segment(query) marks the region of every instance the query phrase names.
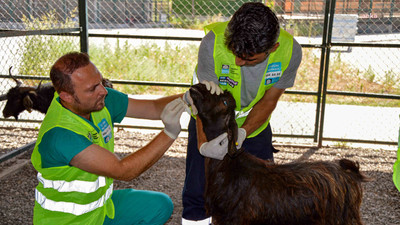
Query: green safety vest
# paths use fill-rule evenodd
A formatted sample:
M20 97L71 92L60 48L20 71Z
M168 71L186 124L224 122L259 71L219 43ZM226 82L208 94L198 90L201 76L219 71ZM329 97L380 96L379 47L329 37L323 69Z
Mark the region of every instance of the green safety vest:
M397 159L395 163L394 162L393 171L393 181L398 190L400 191L400 128L399 131L399 138L398 142Z
M106 106L100 111L92 113L91 118L101 133L97 132L95 128L82 118L62 106L57 100L58 95L56 93L40 128L36 144L31 157L32 164L38 172L38 184L35 191L35 200L33 224L102 224L106 215L112 219L115 213L114 209L114 205L111 199L113 188L113 179L106 177L93 174L72 166L63 166L47 168L42 168L41 156L38 148L44 134L51 129L55 127L59 127L70 130L85 137L93 143L105 148L112 152L114 151L114 135L113 126L110 114Z
M263 97L265 92L273 86L280 78L283 73L287 68L291 59L293 44L293 37L285 30L281 29L278 41L280 45L275 52L271 53L268 59L268 63L262 80L259 86L258 92L254 100L246 107L242 109L241 106L241 68L235 64L235 55L229 50L225 44L225 35L224 37L225 30L229 21L225 22L220 22L208 25L204 29L207 34L210 31L214 32L215 36L214 50L213 55L215 67L215 72L218 78L221 89L231 92L236 102L236 121L239 127L241 127L254 105ZM249 137L253 137L257 135L267 127L270 119L270 116L264 124L260 126L257 130L247 136Z

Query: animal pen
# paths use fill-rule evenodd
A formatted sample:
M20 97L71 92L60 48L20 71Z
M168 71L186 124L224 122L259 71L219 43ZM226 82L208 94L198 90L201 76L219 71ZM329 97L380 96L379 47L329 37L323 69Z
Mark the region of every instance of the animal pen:
M400 57L400 3L392 0L372 1L334 1L304 1L268 0L263 2L271 7L277 14L283 28L292 33L303 48L303 56L294 87L287 90L272 116L271 123L276 143L308 145L319 147L329 144L339 145L354 144L376 144L394 149L397 143L400 109L400 67L398 61ZM167 68L161 69L168 76L153 76L159 73L147 60L134 61L142 71L124 74L124 70L115 69L119 61L95 61L102 58L129 57L124 49L140 49L145 47L169 48L169 52L191 46L196 51L203 35L202 26L212 22L228 20L230 15L245 1L226 1L206 0L200 1L178 0L64 0L48 1L4 0L0 7L0 56L0 94L4 97L9 89L16 86L15 80L21 81L24 86L36 86L49 81L48 71L54 60L69 51L86 51L99 68L105 78L109 78L118 90L137 95L164 95L182 92L189 87L198 52L193 51L191 59L178 61L187 64L190 72L175 74ZM0 127L7 129L13 128L38 129L44 115L35 111L31 113L25 111L19 115L18 121L14 117L0 118ZM163 129L156 125L146 126L141 123L123 122L116 127L144 129ZM21 143L21 146L33 147L33 143ZM5 99L0 104L2 111L6 103ZM9 75L10 66L13 77Z
M116 89L136 97L149 97L179 93L188 90L196 63L198 46L204 34L202 27L207 24L219 21L226 21L245 0L55 0L3 0L0 6L0 89L0 129L0 224L31 224L34 199L34 189L37 184L36 173L30 164L30 152L33 148L44 114L34 110L20 113L17 120L12 116L4 118L3 111L6 106L7 92L21 82L21 87L31 86L33 90L49 82L49 69L56 59L69 51L83 51L88 53L105 78L110 79ZM303 47L303 56L294 87L286 90L272 116L271 123L275 143L281 151L274 156L277 163L307 160L330 160L338 158L347 158L360 162L360 169L375 180L364 185L362 216L365 224L399 224L400 213L399 206L400 193L394 186L392 180L392 168L398 143L400 103L400 2L392 0L262 0L276 12L283 28L290 32ZM132 182L115 182L115 189L128 188L145 189L166 192L174 202L174 212L168 224L180 224L182 207L180 203L184 176L187 139L179 137L157 164ZM154 136L143 131L162 129L162 124L151 121L124 120L116 126L116 149L121 157L148 142ZM349 148L360 144L373 148ZM188 124L181 123L184 131Z

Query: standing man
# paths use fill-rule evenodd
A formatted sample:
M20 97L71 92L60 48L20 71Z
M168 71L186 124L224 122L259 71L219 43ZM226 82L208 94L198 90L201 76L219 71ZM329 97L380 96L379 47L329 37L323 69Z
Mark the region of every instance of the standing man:
M269 123L270 117L285 89L293 86L302 55L301 47L288 32L280 28L276 15L266 6L261 3L244 3L235 13L230 21L212 24L205 27L206 34L201 43L198 58L198 64L194 76L193 83L206 80L215 83L223 90L230 91L236 100L237 122L239 127L238 132L239 136L237 141L238 149L243 145L244 149L259 158L273 160L272 132ZM227 146L219 143L225 143L226 134L208 142L202 143L197 143L196 120L192 117L188 129L189 130L185 185L183 191L183 207L182 224L210 224L210 218L206 215L203 196L205 180L204 175L204 156L220 159L224 157L227 151ZM217 94L222 90L216 90Z
M38 185L35 191L34 224L119 224L164 224L171 216L173 209L173 205L169 196L160 192L126 189L113 191L113 179L128 181L137 177L160 159L178 136L181 130L180 121L181 114L185 109L185 105L179 95L166 97L155 100L141 100L130 98L126 95L115 90L106 88L102 84L102 75L90 60L87 54L74 52L63 56L55 62L50 71L50 76L56 91L54 98L42 123L31 159L33 165L38 172ZM144 147L122 159L114 154L114 123L121 122L125 116L130 117L149 119L161 119L166 128Z

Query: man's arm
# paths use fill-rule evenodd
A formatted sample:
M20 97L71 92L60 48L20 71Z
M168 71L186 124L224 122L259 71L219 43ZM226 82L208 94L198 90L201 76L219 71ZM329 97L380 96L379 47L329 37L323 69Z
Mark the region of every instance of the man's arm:
M73 166L94 174L101 175L121 180L131 180L138 176L157 162L172 144L177 137L180 131L180 119L181 115L185 109L184 104L182 99L175 99L181 95L178 95L166 97L155 100L141 100L129 99L128 104L127 115L139 118L148 118L161 119L165 126L164 130L158 134L155 138L142 148L122 159L120 159L114 154L96 144L92 144L74 156L69 163Z
M286 88L293 87L297 72L300 65L302 57L302 49L300 44L294 39L293 44L292 56L288 68L284 72L282 76L276 84L267 91L265 93L262 99L257 103L255 105L242 126L246 131L247 134L251 134L253 132L265 122L272 113L275 108L280 97L284 92Z
M273 111L276 107L278 101L281 95L284 93L285 89L280 89L273 87L270 88L270 89L266 91L264 95L260 100L260 101L256 103L251 111L247 117L241 128L245 129L247 134L250 134L260 127L269 117L272 113Z
M151 141L144 147L122 159L120 159L113 153L95 144L91 145L73 157L69 164L88 172L120 180L128 181L137 177L149 168L163 156L167 149L171 146L175 139L172 139L163 132L161 132Z
M179 97L182 97L183 94L176 94L178 95L173 95L153 100L145 99L139 99L129 98L128 101L128 106L126 114L126 117L138 118L143 119L149 119L156 120L160 119L160 116L166 104Z
M215 73L215 68L213 56L215 36L213 32L209 32L208 34L204 36L201 42L199 49L198 56L197 71L195 71L197 76L198 81L200 82L204 80L209 81L211 81L217 84L218 84L218 78L216 74Z

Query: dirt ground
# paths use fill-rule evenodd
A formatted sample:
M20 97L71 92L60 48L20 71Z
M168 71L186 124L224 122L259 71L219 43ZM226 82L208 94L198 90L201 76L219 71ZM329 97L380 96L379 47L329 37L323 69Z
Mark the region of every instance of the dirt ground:
M396 158L396 152L388 150L353 148L308 148L277 146L275 147L281 151L274 156L277 163L283 163L298 160L333 160L343 158L354 160L360 163L362 171L374 180L363 185L364 189L363 201L361 210L364 223L368 225L387 225L400 224L400 193L395 187L392 181L392 168ZM24 165L21 170L11 169L11 173L1 178L0 183L0 224L32 224L32 212L34 201L34 189L37 183L35 171L29 161L31 151L29 151L16 158L0 163L0 175L16 165ZM181 195L185 173L185 162L187 138L177 138L173 145L161 159L151 168L136 179L129 182L115 181L115 189L129 188L151 190L165 192L172 198L175 208L172 216L167 225L173 225L180 224L182 208ZM117 131L115 137L117 155L123 157L145 145L154 135L125 131ZM14 130L2 130L0 132L0 154L3 154L23 145L35 140L37 132L18 129Z

